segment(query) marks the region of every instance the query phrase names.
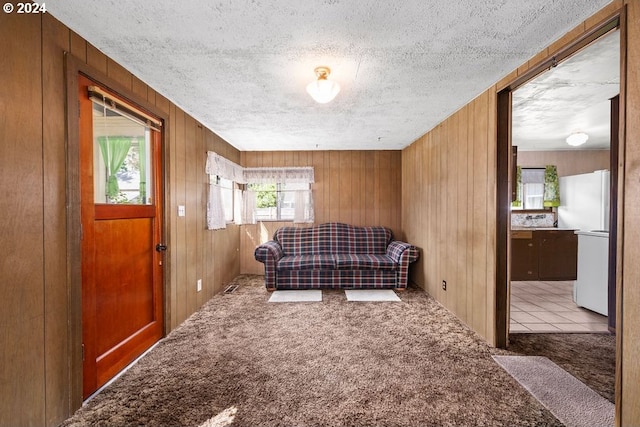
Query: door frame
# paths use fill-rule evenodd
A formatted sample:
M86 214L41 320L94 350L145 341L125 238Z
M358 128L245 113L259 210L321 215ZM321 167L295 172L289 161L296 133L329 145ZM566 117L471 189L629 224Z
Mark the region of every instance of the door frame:
M171 246L167 215L169 198L168 189L169 176L168 157L169 115L129 89L98 70L88 65L68 52L64 52L66 103L65 107L66 117L66 169L67 243L66 247L67 263L67 275L70 321L68 326L69 344L67 352L69 369L70 403L71 408L81 407L83 400L82 302L82 273L80 161L78 76L82 74L127 101L142 108L160 119L163 123L160 137L162 150L160 176L163 182L163 199L161 232L170 251ZM164 318L163 335L167 334L170 323L170 302L169 281L170 273L169 252L166 251L163 262L163 308Z
M622 258L623 236L621 229L623 222L624 187L623 186L625 173L624 165L626 117L625 113L627 62L626 58L627 38L626 4L620 9L587 29L575 39L566 43L555 51L550 51L548 56L522 74L503 85L497 88L497 177L496 242L497 246L496 259L496 315L495 319L496 347L506 348L508 344L510 260L510 220L511 182L510 178L511 158L511 97L514 90L554 65L556 61L560 61L594 41L612 29L617 27L620 32L620 78L618 135L617 160L617 188L615 209L617 222L615 249L616 262L615 269L616 299L616 381L615 392L616 420L620 417L621 409L620 401L622 394L621 384L622 372L622 351L623 341L622 304L624 291Z
M618 28L620 32L621 61L620 66L620 99L624 101L626 66L626 44L625 9L624 7L587 30L576 39L562 46L556 51L550 52L548 56L522 74L498 88L497 95L497 217L496 237L497 241L496 272L496 311L495 326L497 347L504 348L508 345L508 325L509 321L508 292L510 273L510 233L511 173L511 116L512 92L532 79L613 29ZM619 118L618 171L618 183L623 179L622 161L624 149L624 134L625 120L622 111ZM620 213L623 196L622 186L618 186L616 210ZM616 269L617 285L622 274L618 264ZM621 242L617 241L618 260L620 258ZM617 224L621 224L619 217Z

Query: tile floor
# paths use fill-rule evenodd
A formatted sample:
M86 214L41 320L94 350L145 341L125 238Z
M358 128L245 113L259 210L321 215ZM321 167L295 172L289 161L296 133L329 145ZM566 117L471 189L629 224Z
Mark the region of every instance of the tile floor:
M573 281L511 281L510 333L550 332L608 332L608 322L607 317L583 308L578 307L573 301Z

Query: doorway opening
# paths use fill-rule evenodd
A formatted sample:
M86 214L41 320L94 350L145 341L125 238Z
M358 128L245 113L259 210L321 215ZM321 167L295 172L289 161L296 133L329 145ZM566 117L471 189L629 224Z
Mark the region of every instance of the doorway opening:
M512 91L511 142L514 152L515 176L512 180L516 195L511 205L511 227L509 333L607 332L615 329L615 303L610 317L608 300L615 301L615 286L609 287L609 249L611 223L616 217L609 212L617 199L615 191L612 198L611 185L616 176L617 161L611 152L616 152L618 145L611 129L617 129L618 118L615 113L620 89L620 30L614 28L560 62L555 62L546 70ZM571 139L577 136L585 138L577 143ZM615 262L610 270L615 273Z
M496 236L498 251L496 262L496 346L506 348L509 341L510 313L511 263L512 245L514 241L511 224L512 204L516 199L517 156L512 147L512 102L515 91L549 70L556 71L561 64L604 36L613 32L619 33L620 46L617 50L621 56L625 54L624 37L625 32L623 10L584 33L575 42L560 49L518 77L497 93L497 223ZM610 162L611 182L615 188L611 188L610 236L609 241L613 249L616 244L616 225L618 197L617 178L618 169L617 160L618 147L610 147ZM619 90L624 93L624 69L625 60L623 56L615 64L620 77ZM614 124L611 128L611 138L617 138L618 130L624 127L623 115L613 119ZM609 250L612 282L615 287L616 249ZM613 311L618 303L612 297ZM537 212L528 219L539 217ZM609 107L613 109L614 104L609 100ZM558 179L556 170L554 170L554 179ZM616 295L616 290L612 289L611 296ZM611 320L616 316L609 316ZM567 134L560 138L565 139Z

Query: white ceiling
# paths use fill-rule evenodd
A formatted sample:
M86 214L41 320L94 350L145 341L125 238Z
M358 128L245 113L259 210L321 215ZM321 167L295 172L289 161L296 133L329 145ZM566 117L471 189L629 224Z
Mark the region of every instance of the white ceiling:
M620 79L620 57L619 30L606 35L546 72L514 91L512 101L512 142L520 150L547 150L608 149L610 145L610 99L619 93ZM575 132L586 132L589 136L587 143L577 148L569 146L565 141L567 136Z
M404 148L611 0L364 0L221 0L213 1L191 0L48 0L47 11L241 151L286 150L399 149ZM315 104L304 88L314 77L313 69L320 64L332 68L331 75L343 88L330 104Z

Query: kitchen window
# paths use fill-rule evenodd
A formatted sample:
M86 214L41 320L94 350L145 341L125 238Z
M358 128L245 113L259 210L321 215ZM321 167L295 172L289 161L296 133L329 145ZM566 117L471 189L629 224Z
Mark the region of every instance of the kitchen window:
M521 209L527 210L538 209L543 209L544 188L545 178L545 168L522 168L521 173L522 181L521 186L522 202L523 204Z

